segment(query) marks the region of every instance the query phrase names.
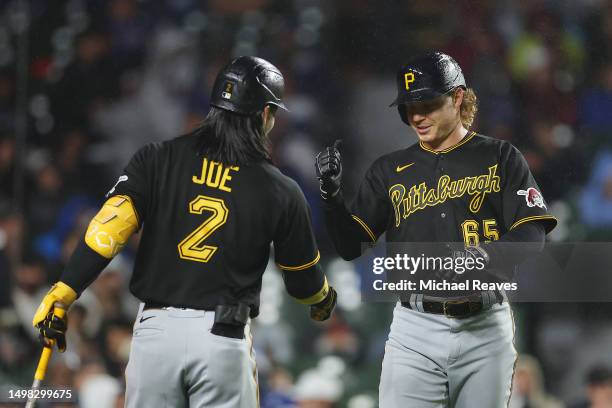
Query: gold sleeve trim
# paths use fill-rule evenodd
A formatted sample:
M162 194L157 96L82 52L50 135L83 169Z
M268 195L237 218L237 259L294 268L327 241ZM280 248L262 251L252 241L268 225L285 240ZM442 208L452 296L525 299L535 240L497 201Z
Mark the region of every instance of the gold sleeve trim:
M306 269L311 267L317 263L320 259L320 253L318 250L315 259L308 263L302 265L296 266L288 266L282 265L277 263L277 266L281 269L287 271L297 271Z
M312 305L320 302L324 300L327 296L329 291L329 287L328 282L326 277L325 276L323 287L315 294L307 298L303 299L296 298L297 301L302 304L308 305Z
M352 213L352 218L358 223L359 223L372 240L372 242L376 242L376 237L373 232L364 221L357 216L353 214Z
M524 223L533 221L550 219L551 220L557 221L555 217L551 215L544 215L540 216L531 216L523 218L515 222L509 229L510 230L511 230Z
M466 143L473 138L476 134L476 132L472 131L470 133L466 135L463 139L456 144L445 149L440 151L436 151L424 145L422 141L419 142L420 146L422 149L435 154L446 153L451 151L457 148Z

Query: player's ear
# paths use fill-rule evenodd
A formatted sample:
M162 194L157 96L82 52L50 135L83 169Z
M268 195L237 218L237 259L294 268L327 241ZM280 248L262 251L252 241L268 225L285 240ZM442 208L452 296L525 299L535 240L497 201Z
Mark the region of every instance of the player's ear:
M462 87L457 87L453 92L453 104L455 108L459 111L460 109L461 104L462 104L465 91Z

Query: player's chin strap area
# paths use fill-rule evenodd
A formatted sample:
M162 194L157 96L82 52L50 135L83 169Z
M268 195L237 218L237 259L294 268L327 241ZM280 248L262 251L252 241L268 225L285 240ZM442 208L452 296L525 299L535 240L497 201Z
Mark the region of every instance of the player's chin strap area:
M244 329L250 314L250 305L243 303L239 303L235 305L217 305L215 309L215 318L211 333L222 336L240 339L244 339Z

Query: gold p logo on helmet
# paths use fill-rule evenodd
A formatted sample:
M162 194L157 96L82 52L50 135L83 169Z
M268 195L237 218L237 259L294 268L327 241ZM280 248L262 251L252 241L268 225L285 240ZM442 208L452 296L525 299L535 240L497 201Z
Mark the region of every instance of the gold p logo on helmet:
M231 99L233 87L233 85L230 81L225 84L225 88L221 95L222 98L227 99Z
M415 78L414 73L410 72L408 72L404 74L405 85L405 89L408 90L409 90L410 84L415 81Z

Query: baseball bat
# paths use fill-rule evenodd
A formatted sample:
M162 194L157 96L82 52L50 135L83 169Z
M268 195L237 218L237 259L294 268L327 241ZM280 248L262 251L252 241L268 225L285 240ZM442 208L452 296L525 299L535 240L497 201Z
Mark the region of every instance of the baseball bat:
M44 379L47 370L48 364L52 355L53 348L55 341L51 339L48 346L44 346L34 376L34 380L31 389L34 390L40 388ZM65 316L66 311L64 307L61 303L54 303L54 313L57 317L62 318ZM34 398L29 398L26 404L26 408L35 408L36 399Z

